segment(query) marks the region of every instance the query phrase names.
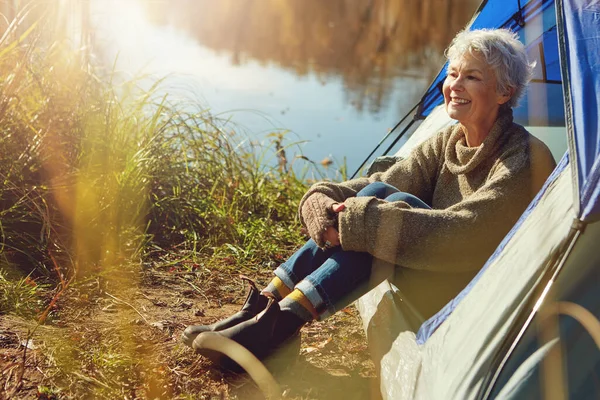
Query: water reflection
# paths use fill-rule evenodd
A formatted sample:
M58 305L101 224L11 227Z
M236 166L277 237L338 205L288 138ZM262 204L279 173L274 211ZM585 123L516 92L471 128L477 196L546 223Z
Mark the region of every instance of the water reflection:
M456 32L463 27L475 10L479 0L213 0L172 0L168 2L151 2L147 3L150 16L155 23L179 27L194 37L204 46L229 55L232 64L238 65L254 59L264 65L272 64L292 72L298 76L315 75L323 82L337 76L342 78L346 101L360 111L365 109L375 114L387 105L395 78L404 77L431 80L438 71L443 57L442 52Z
M128 78L146 74L154 79L169 76L162 86L171 99L181 95L196 99L213 113L227 118L257 137L264 137L268 132L290 130L285 142L303 142L287 151L289 161L301 153L314 161L333 158L335 168L345 161L349 170L353 171L387 131L416 103L442 64L443 50L457 31L465 25L477 7L479 0L57 0L47 4L60 5L64 28L78 45L94 49L96 61ZM0 0L1 11L10 16L14 5L38 0Z

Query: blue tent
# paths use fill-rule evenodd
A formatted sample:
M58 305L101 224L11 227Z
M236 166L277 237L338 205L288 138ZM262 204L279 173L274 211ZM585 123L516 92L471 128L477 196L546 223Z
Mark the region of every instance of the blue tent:
M566 115L567 132L569 145L569 158L576 161L572 169L574 176L574 195L578 209L577 213L580 220L584 222L599 220L600 216L600 133L598 125L598 116L600 112L600 40L597 20L600 16L600 1L596 0L596 12L587 0L571 0L557 1L558 7L559 22L550 18L555 11L554 2L546 0L528 2L523 8L519 6L520 1L488 0L483 3L471 25L472 29L480 28L507 27L519 31L522 27L514 21L524 21L542 14L545 29L541 37L528 43L528 49L537 49L542 66L541 71L552 71L552 80L547 84L552 85L556 82L562 82L565 102L564 111L552 109L556 115ZM443 103L442 92L431 90L442 82L445 76L447 63L434 81L425 96L418 114L426 116L433 107ZM477 280L476 279L451 303L440 313L424 324L418 335L419 341L423 341L458 303ZM561 70L564 80L556 79L559 72L558 58L559 48L558 43L560 35ZM500 10L500 19L510 16L503 24L494 24L494 14ZM515 229L507 237L503 243L509 241ZM557 172L563 168L565 161L557 167ZM498 250L490 259L489 264L499 252ZM541 78L545 80L549 76L546 72ZM518 109L527 108L527 102ZM513 3L513 8L508 7L508 3Z
M600 0L561 0L558 7L562 72L564 83L566 117L569 139L569 152L574 164L574 173L576 181L575 194L579 206L578 215L582 221L597 221L600 217L600 157L600 133L598 123L598 117L600 109L600 37L599 32L600 10Z
M527 48L530 58L537 62L534 78L525 100L515 112L515 120L527 126L565 126L568 149L544 187L480 272L466 288L437 314L422 324L416 336L400 333L381 360L382 392L386 398L436 398L440 395L474 398L502 397L521 398L540 397L538 374L539 366L556 345L540 342L531 325L539 320L538 311L560 305L563 314L575 307L584 308L597 322L600 315L600 301L596 299L600 280L600 257L593 244L600 237L600 161L600 133L598 125L600 110L600 0L487 0L482 3L471 22L470 29L505 27L517 32ZM596 347L585 347L583 323L573 313L570 320L561 319L558 328L564 338L567 369ZM445 65L422 98L415 116L430 125L439 117L438 111L443 98L440 88L446 73ZM584 393L600 394L600 386L591 391L592 380L581 372L567 373L570 386L563 392L579 396ZM368 310L376 303L380 308L386 298L372 294L358 302L366 327L374 313ZM453 343L464 350L465 355L435 354ZM600 356L588 360L586 371L600 375ZM448 372L451 363L456 365L457 373ZM468 327L486 321L488 325ZM460 341L470 342L471 348ZM428 385L439 385L434 390ZM513 267L521 261L524 265Z
M569 152L572 160L576 160L576 173L578 177L576 194L582 209L579 216L585 221L599 217L600 206L598 202L599 192L598 182L599 174L598 154L600 150L600 139L597 120L600 109L598 98L600 91L600 38L598 32L600 14L600 0L559 1L549 0L484 0L470 24L470 29L493 28L507 28L522 34L521 39L527 46L530 59L537 63L532 84L546 84L548 115L532 114L527 99L516 112L516 118L524 122L546 118L551 125L566 121L569 139ZM447 63L432 83L423 98L417 113L418 117L426 117L437 106L443 103L443 95L439 89L446 75ZM542 32L540 36L528 38L523 33L527 24L538 24ZM562 92L557 91L561 82L566 104L562 102Z

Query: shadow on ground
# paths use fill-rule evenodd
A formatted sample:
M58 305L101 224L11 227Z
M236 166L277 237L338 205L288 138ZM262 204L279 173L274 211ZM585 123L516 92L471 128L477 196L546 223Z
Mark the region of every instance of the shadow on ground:
M368 399L375 400L380 399L376 378L362 376L359 370L349 371L343 369L321 368L308 361L301 355L296 362L274 373L275 378L281 386L284 398L297 399L326 399L363 400ZM265 399L263 395L252 380L245 374L230 374L225 377L232 389L231 394L245 400Z

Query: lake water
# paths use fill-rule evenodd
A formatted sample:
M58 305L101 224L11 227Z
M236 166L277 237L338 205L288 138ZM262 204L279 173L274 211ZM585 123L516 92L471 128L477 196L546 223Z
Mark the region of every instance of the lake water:
M148 74L155 78L168 76L162 88L175 98L183 96L197 100L214 114L228 119L253 138L267 142L268 132L286 132L285 143L294 145L287 149L288 161L301 154L318 163L325 159L333 160L329 174L345 161L351 174L380 140L417 102L443 63L443 51L457 31L467 23L480 1L474 0L183 0L157 1L130 0L92 0L89 12L94 32L94 43L105 65L115 65L117 70L126 76Z

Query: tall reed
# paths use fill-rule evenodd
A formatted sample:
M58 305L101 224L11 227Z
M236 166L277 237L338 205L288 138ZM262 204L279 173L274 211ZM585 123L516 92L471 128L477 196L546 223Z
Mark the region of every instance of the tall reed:
M225 261L235 265L248 265L272 258L300 241L295 218L295 206L305 187L296 175L268 159L285 150L279 142L271 147L272 141L261 145L235 132L227 122L218 120L192 102L172 102L168 97L158 98L156 86L148 91L140 90L135 80L116 83L112 74L98 76L96 66L90 64L89 48L76 49L57 23L51 7L16 19L7 29L0 43L0 122L3 132L0 138L0 266L6 276L43 275L65 279L76 274L86 276L139 262L153 250L189 249L193 255Z
M139 397L145 389L147 398L170 398L152 346L140 339L138 326L132 322L132 305L126 300L138 283L141 263L154 258L156 252L176 258L188 257L221 271L264 268L266 261L279 260L302 241L296 216L297 202L307 187L285 160L284 136L279 133L265 138L262 144L242 135L226 121L220 121L195 104L158 96L161 81L148 91L141 90L135 80L122 82L112 73L101 73L88 46L78 47L59 17L58 2L25 1L26 8L7 26L0 44L0 312L35 318L31 333L52 371L51 383L78 398L111 398ZM108 300L127 305L104 319L90 311L77 314L72 320L62 320L62 327L44 323L56 317L61 296L68 297L73 283L78 286L74 293L83 294L84 282L98 282L94 295L71 296L73 307L88 307ZM25 349L20 367L22 379L27 354ZM20 389L17 383L9 389L9 398ZM53 388L41 388L40 395Z

